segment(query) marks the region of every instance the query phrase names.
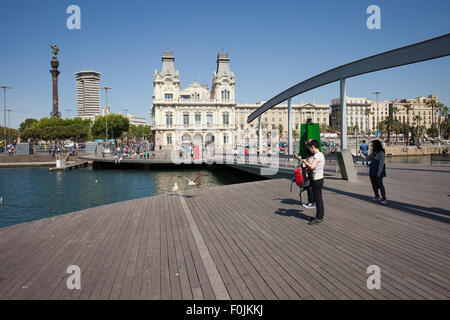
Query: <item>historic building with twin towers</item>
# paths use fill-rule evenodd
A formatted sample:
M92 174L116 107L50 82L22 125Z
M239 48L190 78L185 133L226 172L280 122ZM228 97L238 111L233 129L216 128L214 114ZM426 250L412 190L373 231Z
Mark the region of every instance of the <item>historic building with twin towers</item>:
M162 68L160 72L155 69L154 78L153 103L151 107L150 122L154 130L155 150L163 150L170 151L175 147L183 145L231 149L243 141L238 140L239 132L244 132L253 139L258 127L257 119L248 125L247 120L248 115L262 105L263 101L253 104L236 104L235 99L235 75L230 70L230 59L228 53L218 53L216 62L217 66L212 78L211 91L207 84L201 84L195 81L184 89L180 89L180 76L179 71L175 69L175 57L173 52L167 51L162 54ZM310 103L292 104L293 129L299 132L299 126L310 118L315 122L329 124L329 105ZM279 105L263 116L262 123L263 127L269 131L276 131L287 138L287 105Z

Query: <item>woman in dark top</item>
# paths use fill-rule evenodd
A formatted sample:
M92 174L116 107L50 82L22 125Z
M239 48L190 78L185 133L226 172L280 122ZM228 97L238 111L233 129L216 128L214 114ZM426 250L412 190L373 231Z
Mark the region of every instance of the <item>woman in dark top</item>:
M386 176L385 169L385 152L381 143L379 140L372 141L371 153L366 156L360 150L360 154L362 158L368 161L371 161L369 173L370 179L375 196L373 199L375 201L380 201L380 203L384 205L387 204L386 194L383 182L383 178ZM379 190L381 191L381 197L380 199Z

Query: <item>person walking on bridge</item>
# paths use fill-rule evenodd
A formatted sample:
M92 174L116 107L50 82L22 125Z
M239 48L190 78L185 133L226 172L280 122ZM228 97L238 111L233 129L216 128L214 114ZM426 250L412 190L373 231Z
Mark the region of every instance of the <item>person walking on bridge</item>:
M370 155L366 156L360 151L360 155L367 161L371 161L369 170L369 174L371 183L374 193L375 197L372 199L375 201L380 201L380 203L384 205L387 204L386 194L385 189L383 183L383 179L386 175L385 168L385 152L381 143L379 140L373 140L372 143L372 151ZM380 199L379 190L381 191L381 197Z
M308 225L315 225L323 222L324 216L324 205L322 195L322 191L324 183L324 174L325 158L323 154L319 149L319 142L316 140L312 140L308 145L309 151L313 156L312 164L306 160L302 159L296 154L293 155L304 164L312 173L312 179L311 181L313 189L313 195L316 208L316 217L311 218Z
M361 145L360 146L360 153L361 151L363 155L367 157L368 155L369 146L368 145L366 142L366 140L363 140ZM368 166L368 162L367 161L363 161L363 166Z

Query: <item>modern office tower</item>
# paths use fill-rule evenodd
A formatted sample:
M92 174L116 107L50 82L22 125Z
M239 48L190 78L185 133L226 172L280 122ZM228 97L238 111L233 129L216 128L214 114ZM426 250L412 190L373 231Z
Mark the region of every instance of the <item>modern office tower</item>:
M76 77L77 97L77 116L84 119L88 118L93 119L100 114L100 77L101 73L91 70L82 71L75 73Z

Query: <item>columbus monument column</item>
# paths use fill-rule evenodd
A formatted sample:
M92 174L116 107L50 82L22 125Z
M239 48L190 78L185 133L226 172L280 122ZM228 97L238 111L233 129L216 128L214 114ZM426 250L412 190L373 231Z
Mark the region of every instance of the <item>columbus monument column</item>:
M55 45L51 45L53 56L51 61L51 65L52 69L50 71L51 75L52 73L53 94L53 109L51 113L50 112L51 116L60 117L61 114L58 110L58 76L60 73L58 70L59 62L56 55L58 54L59 50L57 46Z

